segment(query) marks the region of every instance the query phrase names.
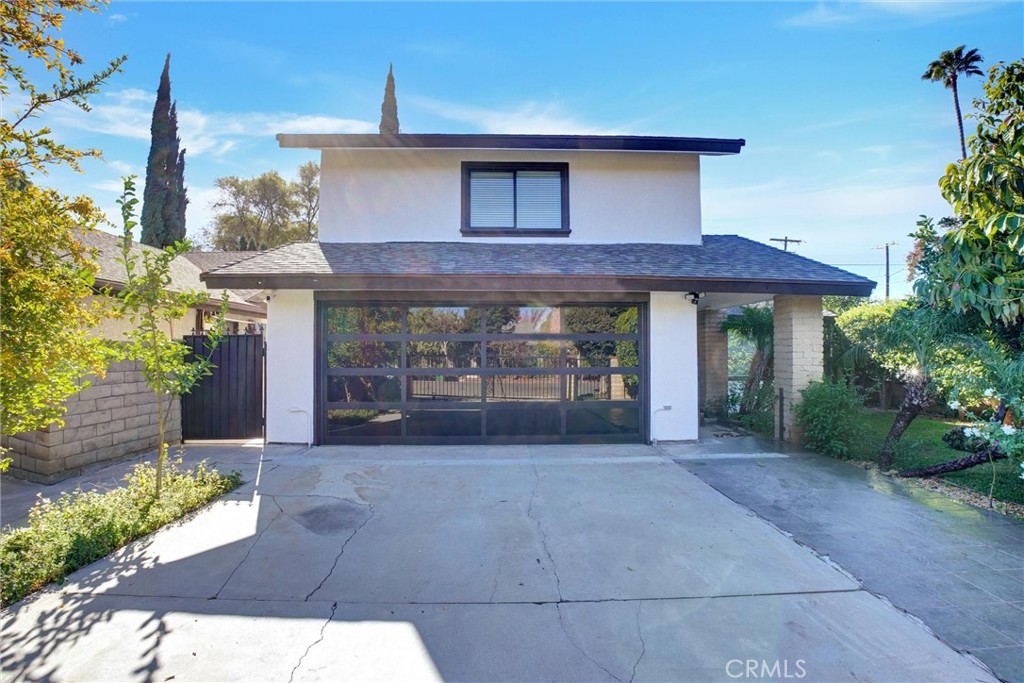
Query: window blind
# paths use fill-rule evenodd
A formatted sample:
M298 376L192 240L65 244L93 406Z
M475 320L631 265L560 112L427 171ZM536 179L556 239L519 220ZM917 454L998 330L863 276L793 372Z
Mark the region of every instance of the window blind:
M516 227L523 230L538 229L550 230L562 228L562 179L559 171L517 171L515 180L516 184Z

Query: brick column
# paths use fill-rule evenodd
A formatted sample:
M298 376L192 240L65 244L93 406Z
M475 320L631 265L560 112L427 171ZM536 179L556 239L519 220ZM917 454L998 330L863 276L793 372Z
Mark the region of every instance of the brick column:
M699 389L699 398L701 409L705 415L711 415L724 408L725 401L728 393L728 334L721 331L721 326L728 316L724 311L716 310L700 311L698 321Z
M775 415L775 437L800 446L803 442L803 433L794 423L794 406L800 402L800 390L807 387L811 381L820 381L822 377L823 349L823 330L821 296L804 296L778 295L774 298L774 371L776 398ZM779 433L779 410L778 393L781 388L784 396L784 409L782 423L784 434Z

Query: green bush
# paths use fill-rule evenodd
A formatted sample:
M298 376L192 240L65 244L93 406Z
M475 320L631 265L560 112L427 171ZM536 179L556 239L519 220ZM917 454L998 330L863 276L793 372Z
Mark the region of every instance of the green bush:
M806 446L810 450L834 457L846 457L865 432L861 421L863 400L859 390L843 381L835 382L812 382L806 389L801 390L802 401L796 408L795 419L803 429L807 441Z
M754 412L739 416L738 421L747 430L761 436L770 437L774 435L774 429L775 423L773 410L761 410Z
M0 537L0 605L6 606L131 542L175 520L239 486L242 480L238 471L223 475L201 463L188 470L182 470L180 461L166 465L163 493L159 499L153 497L156 468L151 464L139 464L124 478L125 486L101 493L96 491L65 493L56 502L40 498L29 514L28 527L4 530Z

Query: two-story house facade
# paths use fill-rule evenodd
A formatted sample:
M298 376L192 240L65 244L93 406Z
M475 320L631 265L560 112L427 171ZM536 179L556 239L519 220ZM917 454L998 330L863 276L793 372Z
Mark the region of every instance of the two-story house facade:
M406 443L506 443L641 442L696 439L701 405L725 395L724 342L716 309L775 298L777 383L790 398L821 370L821 294L869 294L874 284L865 278L736 236L701 233L700 157L739 154L744 140L617 136L425 135L278 135L282 147L321 150L320 241L281 247L204 275L210 287L260 288L268 292L266 435L268 442L311 442L319 444ZM784 396L779 423L784 431L791 425Z

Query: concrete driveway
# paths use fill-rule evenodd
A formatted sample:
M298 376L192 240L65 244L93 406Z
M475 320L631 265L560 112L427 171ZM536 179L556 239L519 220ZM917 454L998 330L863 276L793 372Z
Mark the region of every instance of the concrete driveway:
M857 581L707 485L657 449L641 446L530 447L239 449L193 447L192 452L245 471L249 484L198 514L78 572L67 582L3 613L3 680L154 681L432 680L719 681L759 679L833 681L993 681L986 669L942 643L919 622L862 588Z

